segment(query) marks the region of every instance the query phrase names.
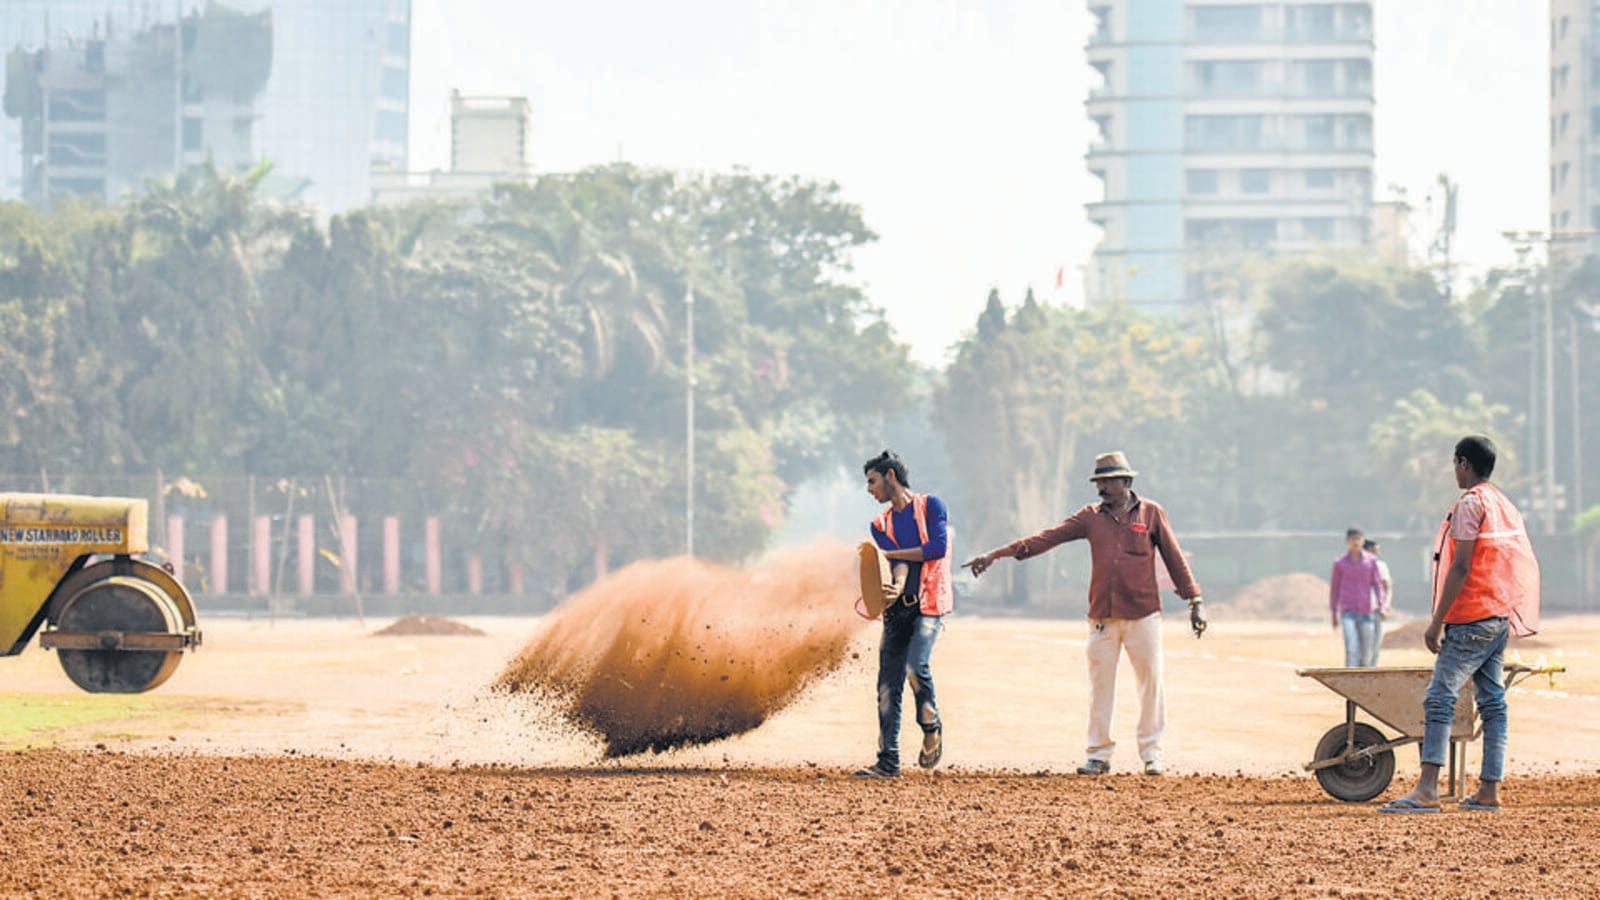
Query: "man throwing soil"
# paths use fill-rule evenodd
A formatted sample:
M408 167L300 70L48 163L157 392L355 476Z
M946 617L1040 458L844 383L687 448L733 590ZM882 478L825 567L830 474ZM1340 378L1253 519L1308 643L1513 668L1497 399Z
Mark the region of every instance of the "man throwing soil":
M1201 595L1162 507L1130 490L1135 475L1122 452L1099 455L1092 478L1102 502L1085 506L1060 524L988 552L964 564L978 577L1000 557L1030 558L1071 540L1088 539L1092 561L1087 656L1092 695L1086 763L1076 771L1086 776L1109 773L1114 742L1110 736L1117 664L1125 648L1134 670L1140 696L1141 712L1137 732L1138 748L1146 776L1164 773L1161 740L1165 725L1160 600L1153 559L1158 550L1179 596L1188 599L1191 625L1198 638L1206 628Z
M1509 635L1526 636L1537 631L1540 608L1540 572L1519 510L1489 479L1496 463L1496 449L1486 436L1467 436L1457 443L1453 460L1456 483L1464 491L1441 524L1434 564L1435 599L1432 618L1424 636L1427 648L1438 655L1424 701L1425 727L1421 750L1421 773L1415 789L1379 808L1386 813L1437 813L1440 808L1438 777L1446 758L1457 696L1467 680L1472 678L1482 729L1482 761L1477 792L1460 803L1462 810L1498 812L1508 731L1502 659Z
M942 724L937 708L930 658L944 616L953 610L953 596L947 551L947 517L944 503L935 496L910 492L907 467L893 451L887 450L863 464L869 493L876 501L890 505L870 526L872 538L896 568L895 583L903 586L882 612L883 629L880 649L877 688L880 735L877 762L854 773L857 778L888 779L900 776L899 744L904 687L910 680L918 723L925 734L917 763L924 768L937 767L942 755Z

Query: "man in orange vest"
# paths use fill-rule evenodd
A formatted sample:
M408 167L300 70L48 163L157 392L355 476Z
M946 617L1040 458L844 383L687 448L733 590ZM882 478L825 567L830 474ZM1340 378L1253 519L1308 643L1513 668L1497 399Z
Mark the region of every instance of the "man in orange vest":
M889 449L863 464L869 493L876 501L890 505L870 526L872 538L896 568L896 583L901 585L900 564L907 566L900 594L882 611L883 631L880 646L877 686L880 737L876 763L853 774L864 779L890 779L900 777L899 737L904 689L909 679L916 706L917 721L925 734L917 763L924 768L937 767L942 755L942 723L937 706L930 660L935 641L942 628L942 617L954 609L948 557L947 513L939 497L911 492L905 463Z
M1496 450L1487 436L1467 436L1455 446L1454 469L1457 485L1464 490L1441 526L1435 561L1435 599L1432 618L1423 638L1429 650L1438 656L1424 701L1425 730L1421 748L1421 773L1415 789L1379 808L1388 813L1437 813L1440 808L1437 779L1446 759L1457 696L1469 677L1473 681L1481 722L1483 745L1478 791L1460 803L1462 810L1498 811L1508 731L1502 657L1509 635L1533 635L1539 623L1540 575L1522 517L1512 502L1488 480L1495 466Z

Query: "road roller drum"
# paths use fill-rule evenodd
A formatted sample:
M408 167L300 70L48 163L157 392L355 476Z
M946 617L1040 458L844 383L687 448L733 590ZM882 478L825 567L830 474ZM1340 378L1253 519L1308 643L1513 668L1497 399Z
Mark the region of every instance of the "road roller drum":
M63 669L75 684L90 692L135 693L156 688L173 674L185 651L197 647L201 640L192 599L168 568L148 560L147 504L143 499L31 494L0 494L0 654L17 655L41 628L40 646L56 650Z

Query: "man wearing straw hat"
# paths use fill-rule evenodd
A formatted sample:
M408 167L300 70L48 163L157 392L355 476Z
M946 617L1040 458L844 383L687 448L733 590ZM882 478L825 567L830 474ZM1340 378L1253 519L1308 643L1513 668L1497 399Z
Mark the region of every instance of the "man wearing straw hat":
M1092 480L1102 501L1086 506L1059 524L976 557L965 564L978 577L999 558L1029 559L1068 541L1087 539L1092 561L1088 616L1090 627L1086 648L1091 690L1086 762L1076 770L1084 776L1109 773L1114 743L1110 736L1117 666L1122 650L1126 650L1137 680L1141 710L1137 733L1138 749L1146 776L1164 774L1161 740L1165 725L1160 600L1154 558L1158 550L1179 596L1188 600L1191 626L1198 638L1206 629L1201 593L1161 506L1132 492L1134 471L1121 451L1098 455Z

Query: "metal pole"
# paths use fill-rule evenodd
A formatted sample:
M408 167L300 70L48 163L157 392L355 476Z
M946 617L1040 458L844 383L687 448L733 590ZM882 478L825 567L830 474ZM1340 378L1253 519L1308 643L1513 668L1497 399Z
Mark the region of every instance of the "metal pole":
M1572 509L1575 514L1583 512L1582 493L1582 474L1583 459L1581 447L1580 391L1579 324L1575 309L1568 307L1570 350L1570 412L1572 423Z
M1545 345L1544 376L1545 398L1544 408L1545 456L1544 477L1546 510L1545 531L1547 535L1555 534L1557 513L1555 505L1555 472L1554 377L1554 336L1552 295L1553 291L1553 276L1549 269L1551 261L1547 253L1545 289L1542 296L1545 319Z
M685 300L687 329L686 352L686 504L686 555L694 557L695 489L695 384L694 298L692 283L687 288Z

